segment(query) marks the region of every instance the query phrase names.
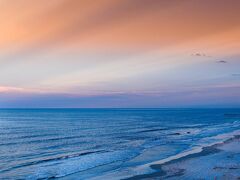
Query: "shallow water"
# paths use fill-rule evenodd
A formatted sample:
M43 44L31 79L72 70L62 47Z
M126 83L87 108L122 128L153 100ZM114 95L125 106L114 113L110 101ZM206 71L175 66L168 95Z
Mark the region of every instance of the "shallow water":
M228 133L240 129L240 109L30 109L8 109L0 110L0 179L45 179L53 177L64 178L76 177L75 173L79 179L98 177L105 174L118 173L126 173L134 175L139 172L132 171L133 167L139 166L148 163L166 158L195 147L213 143L219 140L216 136L220 134Z

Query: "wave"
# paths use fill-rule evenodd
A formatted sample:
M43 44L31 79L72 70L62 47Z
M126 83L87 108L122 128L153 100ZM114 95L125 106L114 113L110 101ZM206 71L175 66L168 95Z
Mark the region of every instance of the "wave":
M115 172L109 173L99 177L90 178L92 179L90 180L112 179L110 180L121 179L130 179L135 177L153 173L157 171L158 169L157 167L156 169L153 167L163 165L175 161L192 156L196 154L201 153L206 149L209 148L226 143L231 140L235 138L239 138L240 134L240 130L235 130L235 131L227 133L221 134L215 135L217 136L209 137L205 138L205 142L207 142L200 145L183 151L174 155L165 158L160 160L155 161L141 165L134 167L132 167L125 171L126 170ZM211 143L209 143L210 138L211 139Z
M92 154L94 153L98 153L107 152L103 150L98 150L100 151L88 151L80 153L73 154L61 156L50 158L38 160L24 163L20 164L17 165L7 169L2 169L0 172L1 173L2 173L13 170L13 169L20 168L28 166L36 165L38 164L50 162L55 162L61 160L72 158L80 157L86 155Z
M224 144L225 143L239 136L240 134L240 130L235 130L235 131L228 133L221 134L211 137L205 138L206 140L209 139L215 140L216 141L208 144L203 144L200 146L191 148L175 155L156 161L139 166L135 168L135 171L142 172L148 172L146 171L153 172L148 170L146 170L151 168L153 171L152 167L155 165L161 165L175 161L185 157L203 152L204 149L218 145ZM125 178L127 178L126 176Z
M73 136L57 137L49 138L43 139L43 138L35 140L25 141L19 141L19 140L14 142L1 143L0 146L14 145L21 144L25 144L40 143L44 143L56 141L57 142L61 140L61 141L64 140L69 140L82 138L85 136L80 135L78 136ZM20 140L24 139L31 139L29 138L23 138ZM44 134L43 137L45 137ZM42 136L37 136L40 137ZM48 137L47 135L46 137Z
M87 155L81 158L76 158L72 157L72 158L66 161L55 164L56 162L45 165L36 172L31 176L29 176L29 179L34 179L55 178L64 177L72 174L91 169L96 167L101 166L119 161L123 162L127 160L135 157L138 155L137 152L128 150L124 151L115 151L111 152L95 153ZM205 138L205 141L202 141L203 144L184 151L179 153L160 160L149 163L135 167L132 171L133 172L139 175L140 174L148 172L149 173L153 172L152 166L157 165L161 165L192 155L202 152L205 148L213 146L224 143L240 134L240 130L236 130L229 133L220 134L212 137ZM117 176L111 176L111 179L118 179L129 178L133 175L126 175L126 176L122 174L122 176L118 174ZM104 177L99 177L95 179L104 179Z
M63 177L79 172L91 169L96 167L101 166L112 163L122 161L122 162L134 157L138 155L139 154L135 151L126 150L124 151L102 152L103 153L88 153L87 155L80 157L72 157L69 159L58 159L58 161L50 162L46 162L45 164L38 168L38 170L31 175L26 178L29 179L41 179L58 178Z

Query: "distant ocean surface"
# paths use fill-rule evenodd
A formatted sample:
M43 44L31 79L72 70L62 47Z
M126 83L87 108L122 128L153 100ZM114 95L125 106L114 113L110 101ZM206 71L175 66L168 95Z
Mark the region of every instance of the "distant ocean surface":
M119 179L150 171L149 169L139 169L142 165L170 157L190 149L221 141L233 132L240 129L240 109L2 109L0 112L0 179L48 179L52 178L67 179L103 179L107 177L114 179Z

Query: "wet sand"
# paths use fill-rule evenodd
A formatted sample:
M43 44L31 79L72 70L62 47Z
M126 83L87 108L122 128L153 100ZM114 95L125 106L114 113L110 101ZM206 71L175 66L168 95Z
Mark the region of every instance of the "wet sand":
M206 147L200 152L192 154L161 164L154 164L149 166L157 172L150 174L140 175L129 178L129 180L150 179L229 179L233 180L236 179L240 179L240 136L237 135L232 138L228 140L223 143Z

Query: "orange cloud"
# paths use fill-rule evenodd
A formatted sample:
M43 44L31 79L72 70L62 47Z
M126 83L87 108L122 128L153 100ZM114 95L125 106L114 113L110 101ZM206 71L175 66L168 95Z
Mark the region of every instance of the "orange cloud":
M209 37L214 34L229 31L239 27L239 18L240 14L239 9L240 5L240 1L234 0L191 1L181 1L175 0L171 1L147 0L98 0L93 2L84 0L83 1L75 0L56 0L50 1L44 0L40 1L22 0L17 1L9 0L1 1L0 12L1 28L0 37L0 47L13 47L17 46L24 47L32 47L33 45L37 47L55 46L72 47L87 47L91 48L108 47L145 47L152 46L156 47L174 44L200 38ZM221 39L227 39L227 37L218 37ZM234 42L239 44L239 38ZM239 37L239 30L235 36Z

